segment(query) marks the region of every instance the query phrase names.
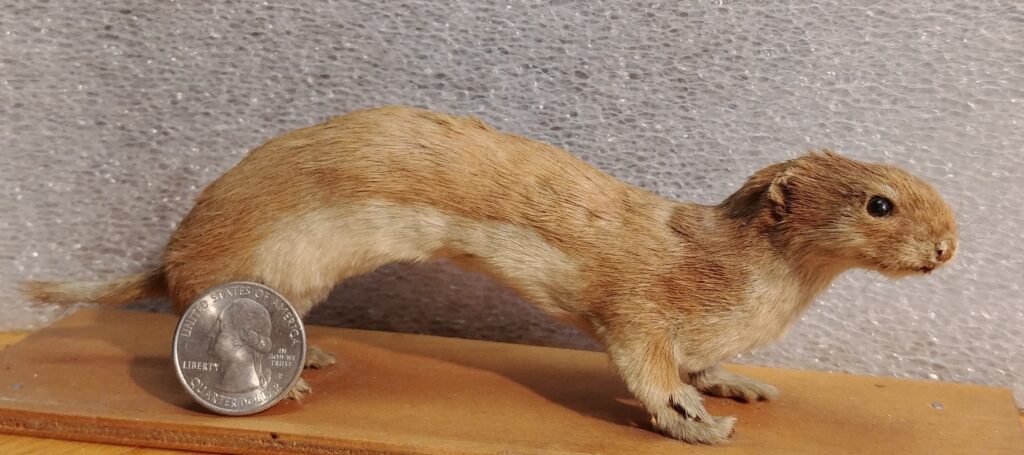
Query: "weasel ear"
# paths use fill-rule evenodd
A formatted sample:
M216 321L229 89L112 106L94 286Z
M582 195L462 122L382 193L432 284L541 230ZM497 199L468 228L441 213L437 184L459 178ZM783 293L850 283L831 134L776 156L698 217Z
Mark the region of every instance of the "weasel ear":
M789 179L791 175L790 169L786 169L776 175L769 185L766 192L766 198L771 205L772 212L778 220L788 212L788 199L790 194L789 189Z
M729 217L751 219L767 208L774 219L779 220L788 212L789 199L792 193L789 188L791 182L789 178L795 174L794 168L796 163L796 159L770 165L758 171L748 178L745 184L719 205Z

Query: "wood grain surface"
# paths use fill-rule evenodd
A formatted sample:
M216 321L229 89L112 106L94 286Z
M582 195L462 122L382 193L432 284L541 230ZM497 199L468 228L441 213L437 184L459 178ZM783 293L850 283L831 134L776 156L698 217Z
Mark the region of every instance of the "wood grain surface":
M732 443L717 447L690 446L653 433L645 413L627 393L601 353L413 335L308 326L310 341L339 356L339 366L305 373L315 392L301 403L286 401L257 416L226 417L209 414L191 401L174 376L170 358L171 337L176 320L174 316L122 311L83 310L0 351L0 431L12 434L161 448L240 453L266 452L547 453L1024 453L1024 434L1009 390L990 387L739 366L728 368L779 385L783 395L777 402L748 404L709 398L706 405L714 414L740 417Z
M190 452L98 443L6 434L0 434L0 454L10 455L47 454L58 453L88 455L171 455L195 452ZM16 332L0 332L0 350L19 341L31 333L17 330Z

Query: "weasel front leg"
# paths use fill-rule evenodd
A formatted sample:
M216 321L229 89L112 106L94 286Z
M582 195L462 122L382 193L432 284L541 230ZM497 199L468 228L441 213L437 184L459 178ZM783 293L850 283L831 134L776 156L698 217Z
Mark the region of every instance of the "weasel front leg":
M629 389L652 415L652 422L658 430L672 437L692 443L714 444L726 441L732 433L736 418L711 416L704 407L700 393L692 386L683 382L678 373L678 367L670 340L667 336L657 336L643 337L633 334L627 338L618 340L608 339L608 351L612 361L625 381Z
M777 398L779 393L776 387L745 376L730 372L717 365L699 372L691 373L685 373L689 383L702 392L714 396L734 399L738 401L749 402L764 400L773 400Z

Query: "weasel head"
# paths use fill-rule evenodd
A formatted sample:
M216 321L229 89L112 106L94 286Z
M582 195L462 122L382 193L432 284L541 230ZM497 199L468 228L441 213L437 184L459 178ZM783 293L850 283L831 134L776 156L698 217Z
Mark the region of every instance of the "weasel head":
M897 167L848 159L830 151L814 152L764 169L753 175L744 186L719 206L727 215L762 228L784 254L823 266L834 265L841 269L856 267L874 270L894 278L931 272L950 262L955 255L958 245L954 212L930 184Z

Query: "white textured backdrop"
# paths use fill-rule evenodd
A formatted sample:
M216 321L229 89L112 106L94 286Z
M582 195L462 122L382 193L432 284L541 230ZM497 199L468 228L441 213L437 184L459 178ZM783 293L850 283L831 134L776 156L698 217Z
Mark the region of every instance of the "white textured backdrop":
M860 7L843 1L771 6L727 2L547 1L431 1L128 2L4 0L0 6L0 329L39 327L60 313L26 304L11 289L23 278L101 278L136 272L158 263L161 247L200 189L269 137L359 108L396 103L482 117L496 127L560 145L624 180L670 197L711 203L726 197L755 169L815 147L832 147L858 158L899 164L933 182L958 210L962 236L960 255L952 266L931 276L895 282L865 272L844 275L782 342L739 360L762 364L1012 386L1024 397L1024 312L1021 295L1024 159L1024 16L1020 2L888 1ZM577 333L550 321L488 280L440 265L390 267L343 285L310 318L315 323L579 347L596 346ZM135 308L165 309L165 302L147 302Z

